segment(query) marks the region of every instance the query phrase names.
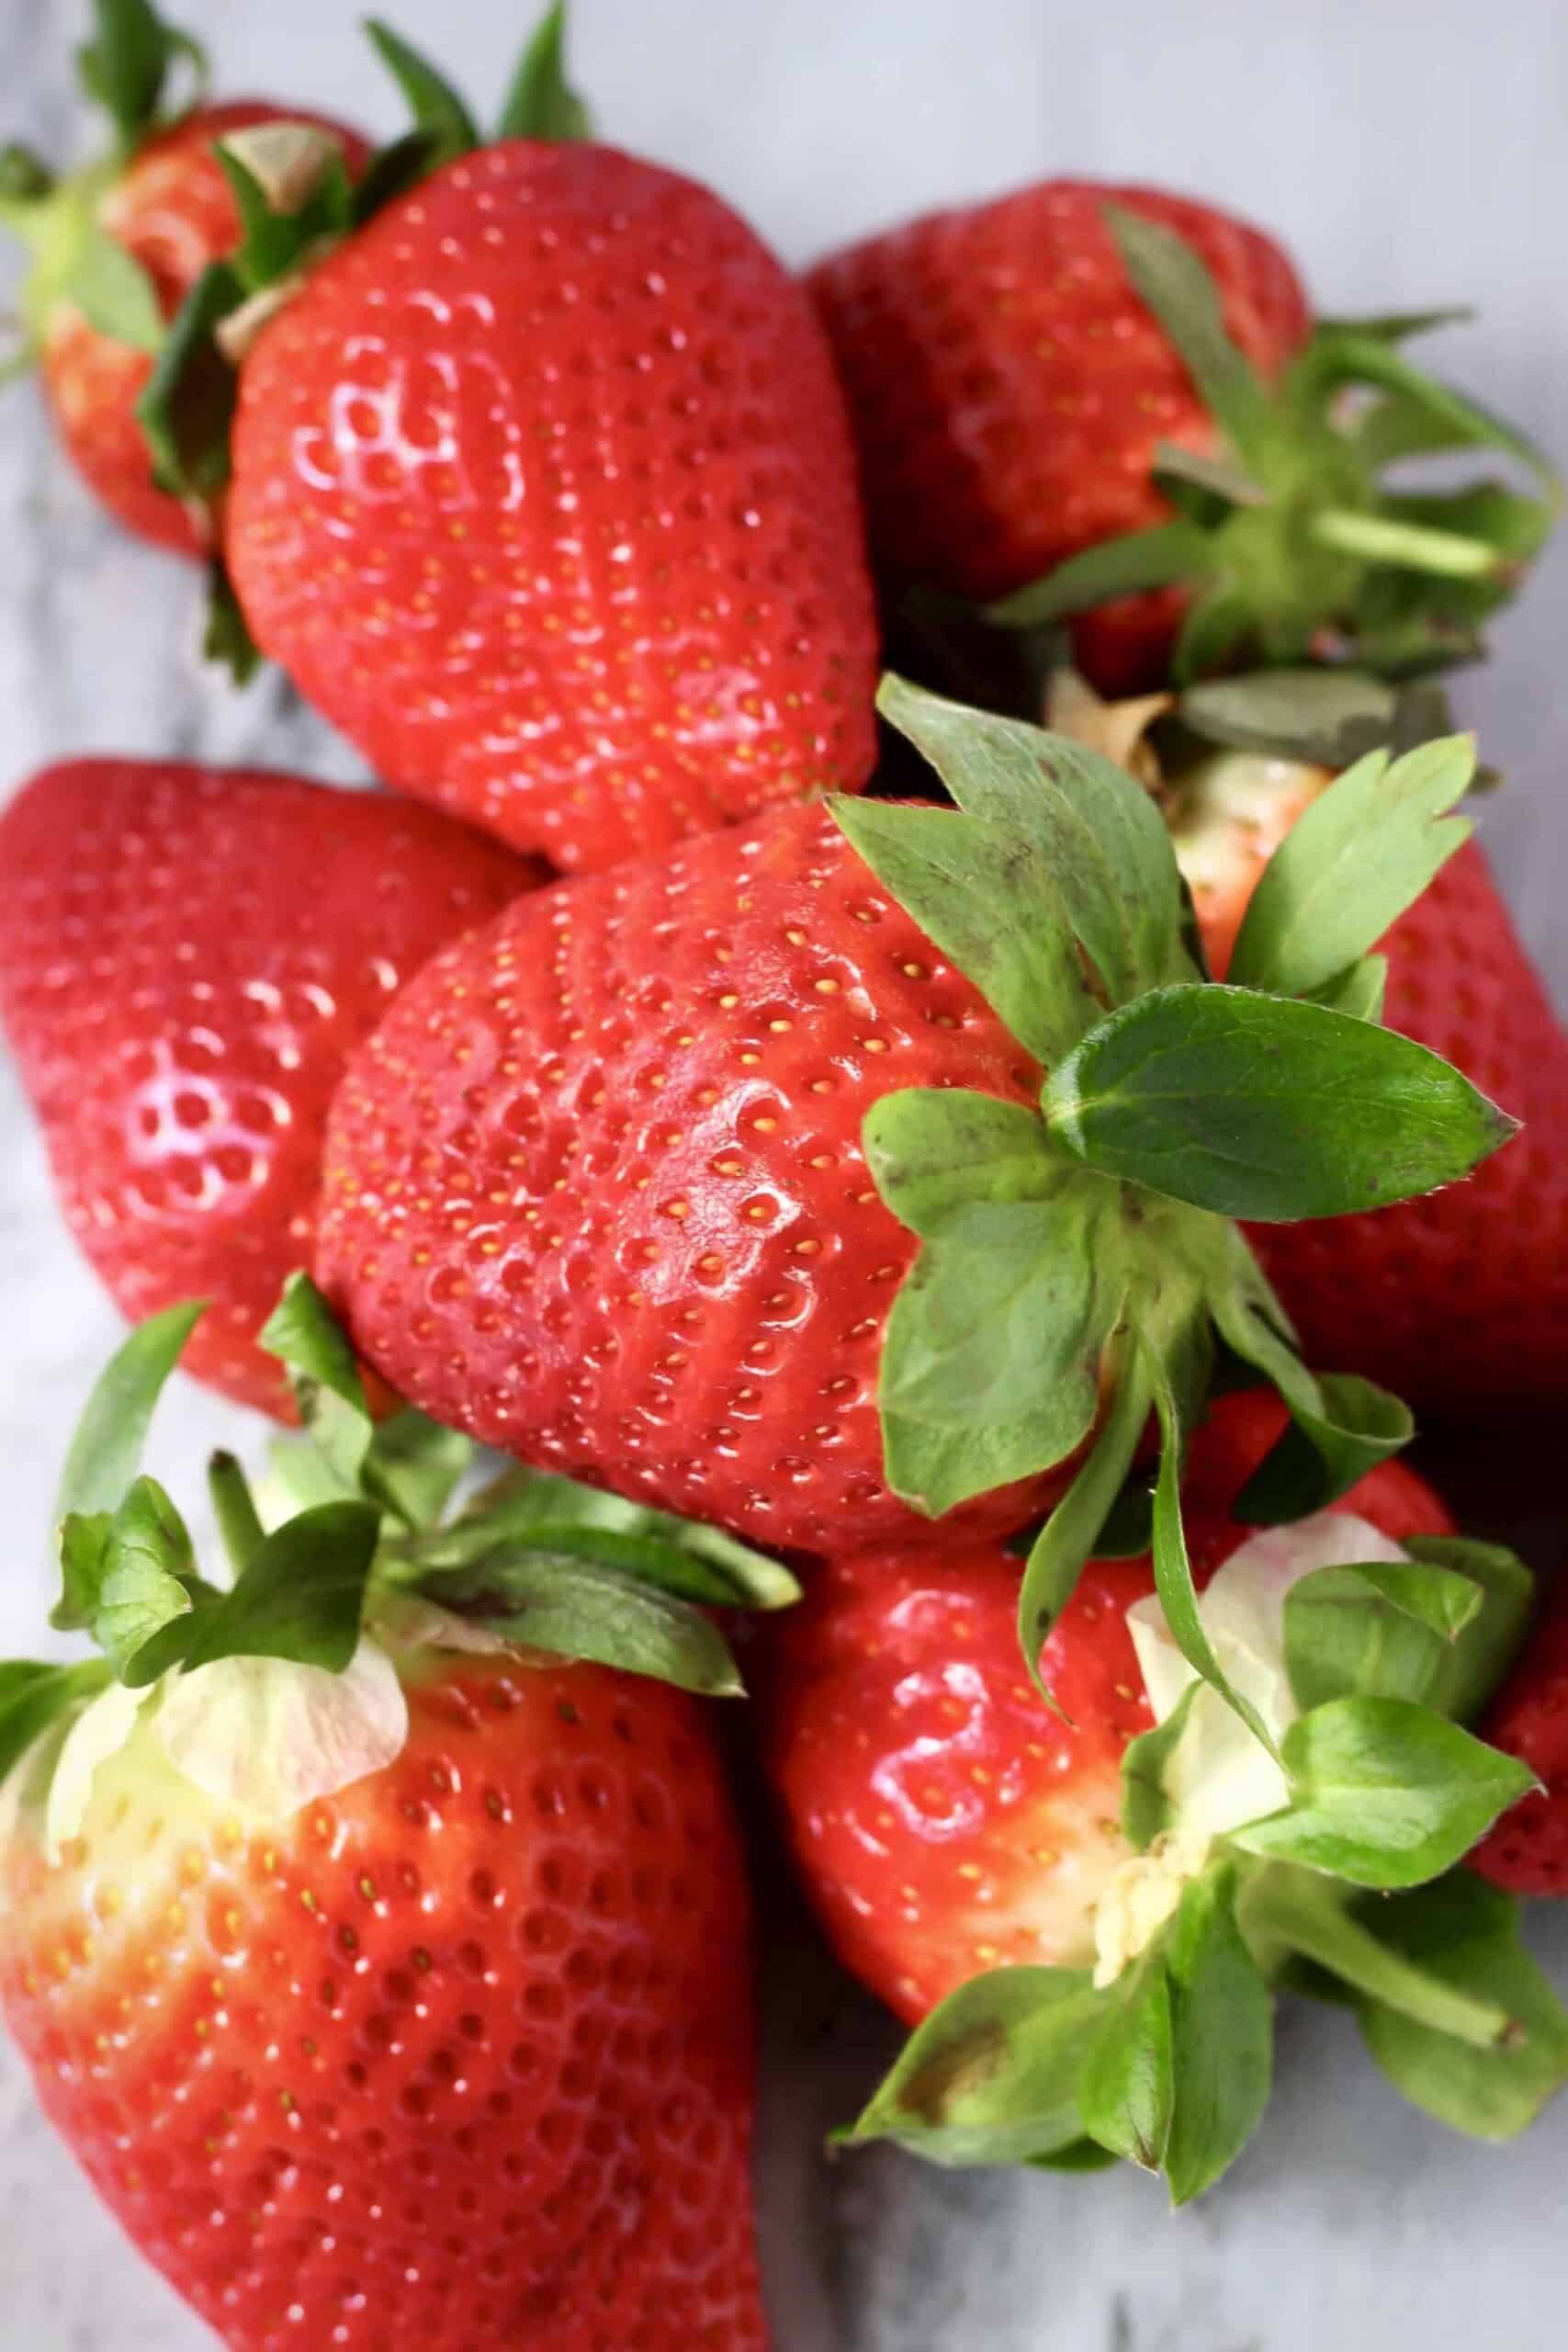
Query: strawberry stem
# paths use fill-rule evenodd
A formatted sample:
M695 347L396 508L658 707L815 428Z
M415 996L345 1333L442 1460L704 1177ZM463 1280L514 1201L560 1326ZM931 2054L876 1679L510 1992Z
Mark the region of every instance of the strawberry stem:
M1484 541L1453 532L1370 514L1329 510L1314 517L1310 528L1319 543L1373 563L1393 564L1438 577L1478 580L1496 574L1504 561L1497 548Z
M211 1455L208 1470L209 1493L225 1552L236 1578L243 1574L265 1540L265 1531L245 1474L236 1456L221 1449Z

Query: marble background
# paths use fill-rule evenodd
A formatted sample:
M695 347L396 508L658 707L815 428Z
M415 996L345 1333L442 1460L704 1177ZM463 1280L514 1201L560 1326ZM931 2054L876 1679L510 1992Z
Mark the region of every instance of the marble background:
M917 208L1067 167L1203 189L1284 232L1325 306L1340 311L1473 300L1484 312L1432 356L1568 458L1568 313L1560 224L1568 214L1568 9L1542 0L1299 0L1279 14L1244 0L1121 0L1091 9L1015 0L576 0L579 74L619 141L711 178L795 258ZM1223 2189L1177 2221L1143 2182L938 2175L877 2154L829 2167L816 2154L821 2133L873 2076L884 2030L780 1909L770 1918L771 1997L761 2157L765 2234L780 2352L1366 2352L1391 2346L1441 2352L1531 2336L1568 2295L1568 2102L1515 2150L1491 2153L1446 2137L1385 2090L1337 2017L1291 2012L1282 2019L1280 2094L1257 2143ZM247 758L351 778L355 759L265 680L241 697L198 675L187 575L112 533L58 464L29 390L0 408L0 793L42 760L85 748ZM12 1077L0 1057L0 1654L36 1642L47 1589L46 1524L62 1433L118 1326L52 1220L43 1162ZM4 2052L0 2055L0 2339L16 2352L194 2352L209 2339L126 2250L44 2130ZM1514 788L1485 809L1485 833L1528 934L1568 1001L1567 700L1560 693L1567 544L1504 628L1490 672L1461 683L1460 703ZM183 15L211 43L222 87L298 96L389 125L392 107L364 62L351 0L186 0ZM0 0L0 130L64 153L80 130L64 63L85 13L80 0ZM399 25L452 64L474 95L498 94L527 0L392 0ZM188 1387L155 1465L176 1481L240 1419ZM1556 1920L1537 1939L1568 1987L1568 1921Z

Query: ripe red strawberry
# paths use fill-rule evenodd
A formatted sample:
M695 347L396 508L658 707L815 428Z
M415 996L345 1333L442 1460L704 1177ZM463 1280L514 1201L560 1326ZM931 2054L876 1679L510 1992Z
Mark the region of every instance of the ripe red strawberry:
M253 1344L285 1277L310 1250L326 1107L348 1051L378 1021L391 994L434 950L540 878L500 847L428 810L276 775L221 773L181 764L85 760L39 774L0 819L0 1014L42 1124L66 1217L80 1244L126 1313L134 1317L193 1295L215 1301L192 1346L190 1368L239 1400L281 1411L288 1393L279 1366Z
M1289 257L1264 234L1201 203L1147 189L1063 181L1043 183L979 206L924 217L821 261L809 278L850 397L877 564L894 578L986 600L1013 592L1082 549L1156 523L1170 511L1149 478L1157 444L1213 450L1215 426L1167 336L1134 291L1102 213L1110 201L1173 228L1200 253L1218 284L1232 337L1266 378L1276 378L1309 332L1308 302ZM1079 658L1100 681L1132 688L1160 664L1180 614L1179 601L1159 593L1095 617Z
M662 1685L589 1666L428 1656L407 1673L410 1736L397 1761L278 1826L250 1826L174 1772L144 1726L98 1771L85 1820L54 1868L24 1826L5 1850L0 1999L50 2115L134 2242L235 2352L276 2352L287 2343L371 2352L470 2352L525 2342L536 2352L681 2352L696 2344L748 2352L765 2344L751 2235L748 2160L751 2097L746 1884L716 1751L692 1700Z
M520 1456L736 1527L771 1544L821 1552L932 1531L884 1487L875 1387L886 1317L917 1246L874 1190L860 1143L865 1112L891 1086L966 1082L1019 1103L1032 1100L1040 1077L970 985L876 883L825 807L777 810L757 825L540 895L433 963L350 1065L331 1117L317 1266L364 1359L431 1416ZM976 1505L976 1528L1018 1525L1042 1499L1038 1484Z
M1132 1851L1122 1832L1121 1760L1127 1743L1154 1722L1126 1621L1127 1608L1155 1589L1149 1561L1091 1562L1044 1646L1042 1672L1074 1728L1047 1711L1020 1668L1016 1626L1021 1561L989 1544L955 1544L942 1554L896 1547L828 1564L811 1577L806 1600L783 1624L775 1659L766 1752L790 1839L833 1944L847 1965L910 2024L980 1970L1035 1962L1080 1967L1093 1960L1093 1908ZM1281 1429L1284 1417L1271 1396L1223 1397L1194 1442L1187 1491L1189 1544L1201 1584L1248 1532L1227 1510ZM1439 1498L1403 1464L1387 1463L1364 1477L1335 1508L1358 1513L1394 1539L1452 1528Z
M1361 1216L1253 1230L1254 1245L1299 1329L1307 1359L1363 1372L1432 1415L1549 1409L1568 1400L1568 1040L1480 847L1465 842L1381 944L1389 960L1385 1021L1450 1060L1524 1123L1517 1142L1456 1187ZM1197 912L1215 967L1223 971L1265 857L1329 780L1328 771L1297 763L1218 753L1174 789L1173 823L1178 854L1192 884Z
M241 218L213 146L220 137L279 122L307 124L336 141L351 177L357 177L369 155L362 140L333 120L256 98L197 104L175 116L165 109L170 83L190 66L202 78L202 53L188 35L162 20L145 0L95 0L96 39L80 52L84 86L113 122L114 149L99 162L62 179L18 145L0 153L0 222L29 246L34 266L20 300L25 325L65 448L95 493L131 531L186 554L203 553L212 541L208 512L157 487L136 410L165 328L209 266L230 255L241 242Z
M398 788L429 798L568 869L601 867L829 785L858 790L873 767L874 630L852 452L829 351L805 295L746 225L705 188L604 146L513 141L454 161L331 253L256 344L242 370L226 544L231 575L254 640Z
M1483 1727L1484 1736L1495 1746L1523 1760L1543 1784L1541 1792L1527 1796L1497 1823L1472 1857L1472 1866L1498 1885L1522 1894L1568 1897L1568 1600L1558 1598L1495 1701Z

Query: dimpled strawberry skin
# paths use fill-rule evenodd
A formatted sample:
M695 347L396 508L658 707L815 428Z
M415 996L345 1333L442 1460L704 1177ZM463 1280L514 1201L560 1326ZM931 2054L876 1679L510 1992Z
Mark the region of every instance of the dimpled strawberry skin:
M584 1667L528 1668L483 1660L411 1689L411 1739L397 1763L273 1831L247 1828L182 1782L146 1789L120 1758L101 1769L82 1837L54 1871L18 1836L1 1862L0 2001L51 2117L135 2243L236 2352L763 2352L747 2169L752 2090L747 1889L716 1754L692 1702L665 1686Z
M1466 842L1383 944L1391 960L1385 1021L1443 1056L1524 1125L1522 1132L1461 1184L1379 1212L1323 1223L1256 1228L1251 1237L1301 1334L1309 1362L1360 1371L1435 1416L1513 1408L1548 1413L1568 1403L1568 1039L1517 935L1479 845Z
M603 866L826 785L855 790L873 768L875 635L852 456L830 356L805 294L735 214L691 181L600 146L511 143L451 164L328 258L258 343L243 370L227 537L229 564L256 641L399 788L433 799L569 870Z
M1173 229L1195 249L1218 284L1230 335L1264 375L1275 377L1305 337L1310 322L1304 295L1288 257L1259 232L1202 206L1150 189L1055 181L1026 188L988 204L921 218L823 260L808 279L839 359L860 452L875 560L894 574L974 597L1003 595L1102 539L1151 526L1169 513L1148 477L1160 441L1210 450L1214 428L1162 331L1134 293L1100 209L1113 202ZM1130 684L1140 611L1122 607L1109 629L1121 642L1104 667ZM1168 639L1175 616L1166 596L1146 605L1154 630Z
M1498 1885L1525 1895L1568 1897L1568 1601L1560 1596L1528 1646L1481 1728L1485 1740L1527 1764L1542 1784L1503 1816L1471 1857L1473 1866Z
M206 266L233 251L241 229L231 192L212 150L218 138L275 120L308 123L331 133L341 141L353 176L361 172L368 152L356 135L329 119L263 101L236 100L197 110L143 145L101 202L99 222L151 276L164 316L171 319ZM177 552L203 553L209 535L200 513L157 488L135 405L152 370L150 355L97 332L73 304L58 305L48 329L42 357L44 380L53 414L71 458L98 499L131 531Z
M326 1106L350 1048L372 1027L398 986L457 933L488 918L540 874L481 835L390 797L343 793L281 775L93 759L43 771L0 818L0 1017L43 1128L64 1216L76 1239L128 1317L136 1320L178 1299L207 1296L213 1304L186 1348L186 1367L240 1401L283 1413L288 1387L280 1367L253 1343L288 1272L310 1257Z
M502 1450L784 1545L819 1553L888 1539L942 1541L957 1527L1008 1529L1027 1520L1047 1487L1008 1488L939 1523L920 1517L885 1489L875 1389L885 1321L918 1244L876 1195L860 1146L870 1104L902 1086L963 1084L1021 1103L1036 1102L1041 1073L852 851L827 808L779 809L750 827L540 895L430 967L349 1066L329 1125L318 1271L365 1356L411 1402Z

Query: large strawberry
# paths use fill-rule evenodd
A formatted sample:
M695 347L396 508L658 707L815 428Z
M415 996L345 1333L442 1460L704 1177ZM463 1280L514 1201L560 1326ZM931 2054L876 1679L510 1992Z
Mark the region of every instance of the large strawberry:
M995 617L1028 628L1077 616L1077 659L1090 675L1122 691L1163 679L1172 657L1183 672L1252 659L1324 659L1351 642L1364 662L1398 671L1462 655L1546 530L1550 508L1488 485L1428 497L1382 486L1389 459L1489 441L1539 465L1514 434L1408 364L1398 345L1432 318L1311 325L1304 296L1288 257L1264 235L1201 204L1149 190L1072 181L1042 183L988 203L905 223L819 264L810 279L849 392L869 505L874 556L893 582L998 601Z
M985 1543L877 1551L828 1563L811 1576L805 1602L785 1620L769 1670L768 1766L804 1881L844 1962L911 2025L980 1969L1030 1962L1086 1966L1095 1959L1095 1912L1133 1850L1122 1828L1122 1764L1127 1745L1155 1723L1125 1612L1156 1590L1148 1557L1091 1561L1044 1647L1041 1668L1061 1712L1050 1713L1017 1668L1017 1556ZM1251 1532L1231 1510L1280 1432L1284 1412L1266 1391L1221 1397L1195 1435L1185 1486L1194 1575L1201 1587ZM1453 1532L1441 1499L1399 1461L1386 1462L1363 1476L1337 1505L1393 1540Z
M707 188L572 133L581 116L526 76L495 144L485 146L453 93L436 107L443 166L321 258L320 217L310 211L296 277L247 306L262 261L232 280L229 348L246 344L232 435L225 551L254 639L367 755L382 776L570 869L601 867L829 786L858 790L874 764L874 628L852 455L829 352L806 295L750 230ZM159 436L168 465L190 464L176 380ZM429 112L430 74L396 43L389 51ZM191 313L197 325L216 300L207 288Z
M323 117L251 98L197 104L174 116L162 111L167 82L181 59L202 63L190 38L159 20L145 0L96 0L97 39L84 51L84 78L114 120L115 146L100 163L61 179L25 150L12 145L0 157L0 222L27 243L35 264L22 298L24 322L64 446L94 492L131 531L183 553L207 552L213 535L203 505L159 488L136 410L172 320L206 266L234 250L242 235L240 214L216 152L217 141L265 126L305 125L335 141L351 175L361 170L368 152L355 134Z
M1503 1818L1472 1857L1473 1866L1500 1886L1526 1894L1568 1897L1568 1601L1559 1598L1535 1634L1487 1717L1485 1733L1497 1747L1521 1758L1540 1784Z
M1238 1698L1249 1705L1272 1754L1183 1660L1159 1618L1148 1558L1092 1562L1046 1644L1041 1665L1064 1721L1019 1676L1013 1634L1020 1562L994 1547L958 1544L942 1555L899 1550L825 1565L777 1651L768 1752L792 1844L835 1947L918 2032L852 2136L891 2136L940 2162L1093 2161L1122 2154L1166 2174L1178 2202L1202 2191L1241 2149L1268 2098L1271 1984L1281 1977L1352 1999L1378 2060L1412 2098L1457 2126L1496 2138L1521 2128L1568 2077L1568 2021L1516 1946L1509 1905L1454 1871L1476 1821L1495 1815L1524 1770L1459 1730L1506 1664L1529 1608L1529 1575L1506 1555L1451 1539L1445 1508L1421 1481L1392 1462L1368 1475L1329 1512L1256 1534L1224 1510L1270 1435L1270 1404L1224 1402L1194 1445L1187 1498L1202 1624Z
M1178 1458L1218 1330L1288 1394L1333 1487L1351 1476L1404 1426L1390 1400L1312 1382L1227 1214L1314 1214L1442 1181L1497 1141L1495 1119L1436 1060L1347 1012L1284 999L1339 973L1418 883L1402 859L1371 854L1363 891L1336 925L1328 975L1299 934L1278 964L1278 998L1201 983L1185 944L1176 865L1155 806L1122 770L1062 741L892 685L885 705L949 780L967 813L853 801L796 810L537 897L433 962L352 1062L332 1114L318 1266L362 1353L411 1402L508 1451L792 1546L829 1554L934 1533L929 1516L968 1505L964 1526L1007 1530L1032 1515L1097 1427L1100 1440L1043 1549L1030 1604L1049 1615L1116 1496L1154 1404ZM1469 755L1450 745L1439 763L1449 798L1463 788Z
M42 1124L65 1214L76 1238L124 1310L134 1318L184 1296L207 1295L216 1306L192 1346L191 1368L240 1400L276 1411L286 1397L276 1368L253 1344L284 1276L310 1252L326 1108L349 1051L374 1026L396 989L440 946L539 881L537 871L468 829L389 797L349 794L276 775L219 772L175 763L86 760L40 773L0 818L0 1015Z
M1379 944L1387 966L1382 1001L1386 1023L1453 1062L1524 1122L1518 1144L1454 1189L1356 1217L1257 1230L1254 1245L1297 1326L1308 1361L1342 1363L1384 1383L1424 1412L1438 1417L1557 1412L1568 1399L1568 1040L1477 841L1465 842ZM1081 695L1055 695L1055 718L1104 744L1115 734L1161 798L1214 968L1225 973L1267 858L1290 834L1302 851L1323 820L1314 805L1367 733L1401 726L1411 706L1364 680L1281 674L1194 690L1174 703L1095 710Z
M9 1772L0 1857L0 2002L50 2116L134 2242L235 2352L276 2352L287 2343L413 2352L415 2346L760 2352L765 2341L751 2233L748 2153L752 2100L747 1886L715 1742L688 1688L736 1688L716 1634L696 1611L589 1558L593 1518L563 1531L560 1498L520 1521L516 1490L441 1531L345 1492L262 1533L232 1463L222 1473L237 1579L222 1593L199 1577L174 1503L146 1476L107 1505L189 1315L142 1327L96 1401L65 1493L63 1621L95 1632L107 1656L79 1665L0 1668L0 1757ZM379 1461L362 1405L345 1395L318 1468L330 1477L355 1430L369 1489L418 1465L406 1441ZM283 1316L317 1374L341 1346L297 1290ZM423 1444L427 1505L450 1479L443 1432ZM430 1566L445 1544L468 1565Z

